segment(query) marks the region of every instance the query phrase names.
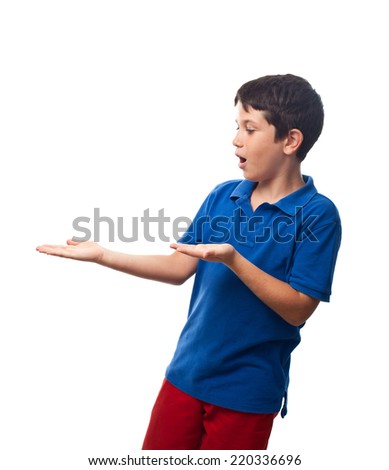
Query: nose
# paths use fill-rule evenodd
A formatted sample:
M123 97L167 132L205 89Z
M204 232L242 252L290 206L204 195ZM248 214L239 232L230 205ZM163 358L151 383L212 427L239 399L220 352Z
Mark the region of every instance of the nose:
M235 136L232 142L232 144L236 147L242 147L242 143L240 138L239 137L239 129Z

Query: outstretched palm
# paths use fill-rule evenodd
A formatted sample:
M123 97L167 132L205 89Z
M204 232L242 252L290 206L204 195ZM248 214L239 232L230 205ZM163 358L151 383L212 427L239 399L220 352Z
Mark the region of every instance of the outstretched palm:
M37 251L50 255L74 259L82 261L98 262L101 258L103 254L103 248L99 245L97 243L89 241L85 242L76 242L72 240L67 240L67 245L49 245L45 244L37 247Z
M199 244L197 245L181 244L174 243L169 246L175 250L190 256L208 261L227 263L231 260L235 253L235 250L232 245L226 243L222 244Z

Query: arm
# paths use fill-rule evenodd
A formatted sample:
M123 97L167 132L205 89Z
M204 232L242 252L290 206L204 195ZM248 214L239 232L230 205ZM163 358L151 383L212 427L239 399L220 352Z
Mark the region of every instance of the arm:
M284 319L285 321L294 326L299 326L307 320L319 304L319 300L313 298L292 288L288 283L279 280L263 271L241 255L230 244L192 245L187 245L173 244L171 247L182 253L209 261L218 262L222 262L231 269L252 292L269 307Z
M181 284L194 274L198 261L197 259L178 252L168 255L133 255L116 252L102 247L96 243L92 242L75 242L69 239L66 245L43 245L37 247L37 251L50 255L91 262L132 275L143 278L177 285Z

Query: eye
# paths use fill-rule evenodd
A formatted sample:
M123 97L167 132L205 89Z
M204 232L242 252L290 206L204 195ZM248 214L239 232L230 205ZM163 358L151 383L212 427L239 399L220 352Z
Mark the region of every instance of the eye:
M255 132L255 129L250 128L246 128L246 132L249 134L251 134Z

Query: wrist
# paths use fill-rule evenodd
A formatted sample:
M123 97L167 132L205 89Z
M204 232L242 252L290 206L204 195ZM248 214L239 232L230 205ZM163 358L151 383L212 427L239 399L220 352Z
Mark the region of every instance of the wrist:
M231 245L231 250L228 254L224 261L224 264L232 270L234 271L236 267L239 263L239 261L242 257L238 251L233 247Z
M99 247L101 248L100 253L97 257L95 261L95 263L103 266L110 266L110 261L109 261L111 253L111 250L109 250L103 247Z

